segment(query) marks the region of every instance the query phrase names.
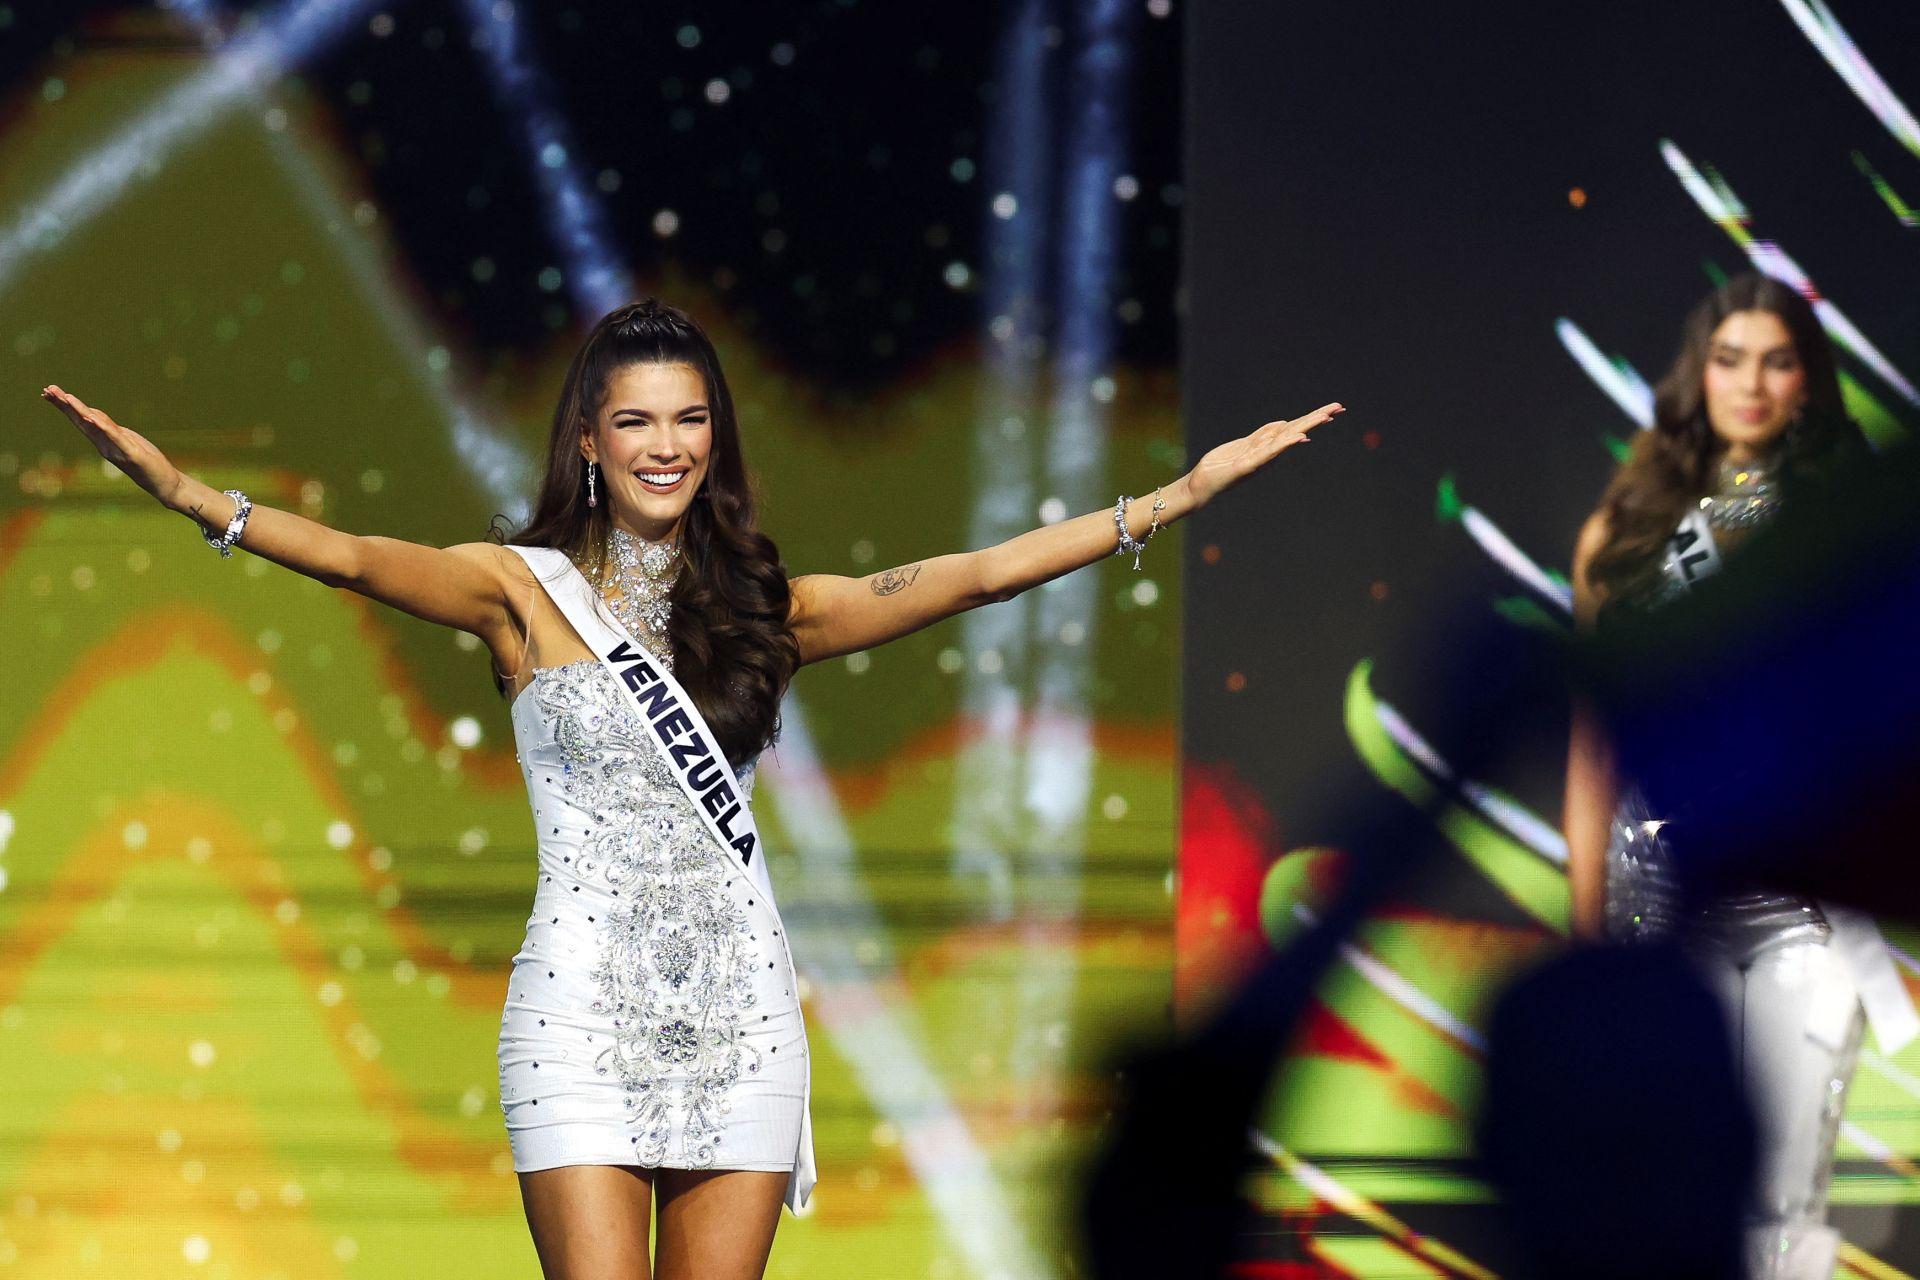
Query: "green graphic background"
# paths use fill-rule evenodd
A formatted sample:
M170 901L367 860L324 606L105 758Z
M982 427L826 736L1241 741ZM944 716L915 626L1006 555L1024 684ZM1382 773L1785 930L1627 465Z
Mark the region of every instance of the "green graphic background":
M535 885L532 833L506 719L477 644L239 553L227 561L98 460L36 391L56 381L145 433L200 478L345 529L442 545L481 538L494 511L456 458L438 384L451 380L529 452L541 445L566 346L484 359L430 339L426 369L395 347L393 323L417 324L406 281L323 118L288 87L284 138L249 108L221 117L56 246L21 263L0 297L0 619L0 1029L10 1098L0 1117L0 1273L25 1276L525 1276L536 1272L498 1112L494 1049L505 979ZM873 654L804 671L796 687L855 843L854 864L881 930L852 944L1017 1213L1006 1223L944 1220L904 1154L919 1114L882 1115L810 1000L819 1184L811 1214L782 1224L769 1274L962 1277L978 1273L958 1239L965 1229L1013 1242L1064 1275L1072 1176L1109 1094L1100 1064L1115 1034L1165 1028L1170 993L1178 531L1155 545L1145 576L1106 564L1091 662L1096 759L1076 908L1057 908L1058 884L1017 875L1013 919L991 919L979 883L952 875L948 839L956 755L963 745L953 621ZM647 282L707 323L727 363L770 528L792 569L857 573L965 546L980 373L973 352L956 349L850 413L740 334L716 300L681 280ZM107 47L75 63L58 101L19 91L0 139L0 209L24 208L195 67L154 51ZM1170 375L1119 373L1107 488L1139 490L1177 465L1179 436ZM758 814L786 913L818 934L843 927L801 874L776 770ZM1065 961L1065 986L1023 998L1022 976L1037 954ZM393 315L352 268L356 254L389 280ZM324 189L304 189L275 148L300 150ZM459 717L478 723L477 746L453 745ZM808 929L795 927L804 980Z

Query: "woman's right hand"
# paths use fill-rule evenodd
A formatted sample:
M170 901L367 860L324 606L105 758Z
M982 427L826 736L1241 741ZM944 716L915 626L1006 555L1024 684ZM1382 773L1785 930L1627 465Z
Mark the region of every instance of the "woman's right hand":
M158 448L138 433L117 423L103 411L90 407L78 398L56 386L43 388L42 397L65 413L82 432L103 458L126 474L142 489L171 509L181 484L182 474Z

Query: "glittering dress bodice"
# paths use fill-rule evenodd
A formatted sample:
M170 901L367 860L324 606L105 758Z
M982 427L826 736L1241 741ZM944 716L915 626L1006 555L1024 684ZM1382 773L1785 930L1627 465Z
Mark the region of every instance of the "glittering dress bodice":
M1784 942L1829 935L1830 929L1816 902L1808 898L1758 889L1731 892L1701 907L1690 920L1683 920L1680 890L1667 837L1668 817L1654 814L1639 787L1626 784L1610 825L1607 865L1606 913L1609 934L1617 938L1636 940L1670 936L1685 922L1693 939L1736 957L1747 957ZM1697 501L1722 555L1772 519L1779 506L1779 490L1773 475L1762 466L1738 466L1722 461L1717 467L1714 490ZM1639 610L1657 609L1685 595L1690 587L1668 564L1656 583L1634 602Z
M539 670L514 703L514 727L533 786L528 750L545 734L562 769L554 784L570 803L613 824L604 828L608 843L617 843L618 816L668 811L710 841L689 799L676 782L661 748L636 715L605 665L597 659L585 659L558 667ZM744 795L751 801L756 762L750 761L734 771ZM533 714L523 721L520 708L531 701Z
M595 1056L593 1071L625 1082L628 1113L642 1139L638 1155L644 1163L679 1160L698 1168L710 1160L731 1085L761 1068L761 1052L737 1031L759 999L755 978L776 957L786 960L738 870L713 839L671 773L662 749L638 717L612 673L596 658L538 671L512 705L512 720L538 829L540 873L534 920L599 899L604 909L590 913L592 1013L610 1020L613 1036ZM734 770L742 794L751 799L754 763Z

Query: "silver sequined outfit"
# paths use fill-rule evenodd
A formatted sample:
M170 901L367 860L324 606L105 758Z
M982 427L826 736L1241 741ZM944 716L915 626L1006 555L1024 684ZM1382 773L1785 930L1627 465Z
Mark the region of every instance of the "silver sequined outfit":
M539 670L512 703L511 717L538 835L538 882L523 944L514 958L499 1040L500 1095L516 1171L585 1164L795 1171L808 1081L808 1049L790 954L775 912L714 841L670 772L665 756L609 670L596 658ZM662 591L658 627L623 615L629 632L670 668ZM734 771L742 793L751 798L754 764ZM656 604L634 589L627 605Z
M1619 940L1644 940L1671 935L1680 925L1680 907L1670 851L1662 834L1667 822L1652 813L1638 787L1625 786L1611 823L1607 861L1607 925L1610 935ZM1727 895L1691 921L1694 941L1716 947L1734 961L1743 961L1767 947L1798 940L1825 940L1831 933L1817 905L1809 898L1757 890ZM1771 518L1779 507L1778 483L1763 466L1737 466L1721 461L1713 492L1699 501L1722 552ZM1642 607L1656 607L1679 597L1689 589L1671 566L1642 598Z
M1663 819L1652 813L1642 791L1627 784L1612 820L1606 863L1607 932L1617 940L1640 941L1682 934L1725 1008L1761 1133L1760 1168L1746 1236L1749 1280L1826 1280L1833 1272L1838 1237L1825 1221L1835 1143L1866 1025L1854 981L1830 942L1833 930L1816 902L1806 897L1757 889L1726 894L1684 916ZM1714 493L1699 501L1722 552L1769 519L1778 506L1777 486L1764 468L1721 464ZM1672 564L1644 603L1659 606L1689 590Z

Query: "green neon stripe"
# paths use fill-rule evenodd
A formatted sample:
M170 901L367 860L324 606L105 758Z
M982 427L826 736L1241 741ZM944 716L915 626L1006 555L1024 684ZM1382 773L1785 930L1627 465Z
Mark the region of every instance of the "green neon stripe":
M1567 932L1568 894L1564 873L1456 800L1440 801L1440 792L1386 732L1377 715L1378 701L1370 690L1371 659L1358 662L1348 679L1344 709L1347 732L1360 758L1382 783L1418 806L1434 810L1442 834L1508 898L1542 925L1561 933Z

